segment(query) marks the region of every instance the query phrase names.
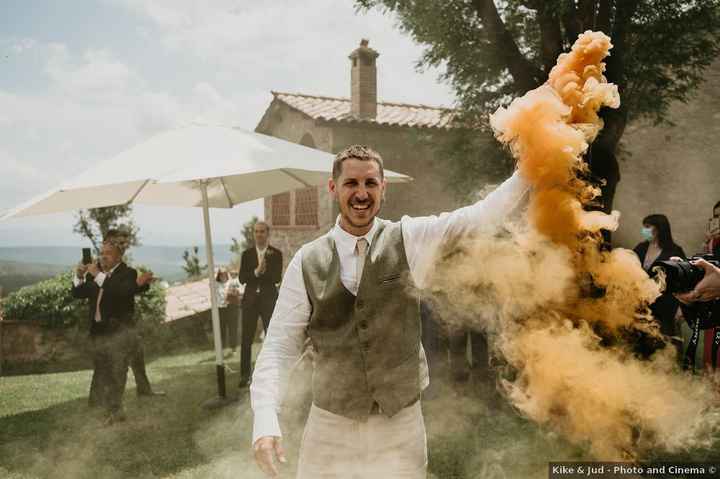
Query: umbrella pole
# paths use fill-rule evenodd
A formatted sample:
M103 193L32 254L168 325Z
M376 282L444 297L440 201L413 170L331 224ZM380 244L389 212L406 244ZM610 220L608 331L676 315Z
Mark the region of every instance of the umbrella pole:
M216 360L216 368L219 399L224 400L226 397L225 370L222 348L222 344L217 296L217 285L215 279L215 273L211 234L209 214L209 204L207 192L207 181L200 181L203 203L203 214L206 249L208 268L208 275L210 288L211 314Z

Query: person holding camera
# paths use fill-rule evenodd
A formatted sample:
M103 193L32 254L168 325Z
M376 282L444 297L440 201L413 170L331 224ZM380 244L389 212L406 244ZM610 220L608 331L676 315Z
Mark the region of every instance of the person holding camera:
M683 287L684 292L677 292L673 295L682 303L683 314L691 330L685 355L684 368L695 370L697 361L696 352L700 344L701 335L703 340L702 355L702 362L707 369L715 371L720 361L720 263L711 256L705 256L708 260L698 257L692 258L684 276L692 278L691 289ZM673 258L674 261L681 261L680 258Z
M652 266L658 261L664 261L676 257L686 259L684 249L674 242L669 221L665 215L659 214L653 214L644 218L641 233L645 240L637 245L634 249L645 271L651 273ZM660 327L661 333L668 336L676 336L676 324L675 320L679 305L677 300L672 294L665 292L651 305L651 310Z
M678 299L684 303L705 302L720 300L720 268L703 259L699 259L692 262L692 264L700 268L704 271L703 279L697 284L693 290L686 293L680 293L675 295Z

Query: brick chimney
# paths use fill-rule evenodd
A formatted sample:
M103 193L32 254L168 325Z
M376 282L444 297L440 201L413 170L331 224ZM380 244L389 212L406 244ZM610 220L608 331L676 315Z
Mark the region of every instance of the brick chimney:
M362 39L359 47L352 52L349 56L351 63L351 112L353 116L365 119L374 119L377 114L377 77L376 60L380 53L368 47L369 40Z

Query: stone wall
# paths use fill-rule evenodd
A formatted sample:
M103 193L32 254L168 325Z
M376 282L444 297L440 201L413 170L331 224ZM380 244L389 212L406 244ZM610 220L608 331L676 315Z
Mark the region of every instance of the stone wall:
M442 130L433 131L425 129L380 126L369 122L344 124L337 122L316 121L278 101L274 101L255 130L296 143L311 138L316 148L334 154L351 144L368 144L383 156L386 168L412 176L415 180L409 184L388 185L385 204L380 214L383 219L398 220L404 215L421 216L449 211L460 206L446 187L439 155L432 147L432 135L444 135ZM333 225L338 212L337 208L325 187L319 187L319 224L318 228L273 226L270 242L283 251L285 266L301 246L327 232ZM265 220L271 222L272 214L272 198L264 198Z
M305 144L324 151L331 151L332 147L331 131L327 128L319 127L316 122L305 115L288 107L281 102L274 100L259 123L255 131L266 134L298 144ZM270 243L282 251L283 255L284 268L288 266L289 261L302 245L320 236L328 231L334 219L335 215L332 202L326 187L318 187L318 226L281 226L273 225L270 238ZM272 204L271 198L264 198L264 216L266 221L272 225Z
M614 237L615 245L631 248L641 240L640 231L642 218L655 212L668 215L676 242L682 246L687 254L698 253L702 247L707 220L711 215L713 206L720 198L720 60L708 70L707 80L694 99L687 104L677 103L670 108L670 119L676 126L630 125L622 139L629 153L620 157L621 178L616 195L615 208L621 212L621 225Z
M432 148L432 135L439 136L443 135L443 131L402 127L384 127L369 123L353 125L344 124L333 127L333 154L352 144L367 144L380 153L384 160L385 167L413 177L414 181L408 184L396 184L388 186L385 204L380 214L383 219L398 220L404 215L417 216L436 214L455 209L460 205L451 192L447 189L445 181L446 171L437 151Z
M42 321L24 321L2 320L0 324L0 370L2 374L40 371L47 372L64 370L91 366L85 335L79 334L75 328L67 329L55 329L47 328Z
M0 325L0 375L16 374L45 373L91 368L90 340L86 332L71 328L47 328L43 321L25 321L1 320ZM173 348L198 347L212 348L213 344L212 324L209 310L166 323L165 327L169 328L168 334L172 335L167 344ZM145 343L146 352L152 353L152 345Z

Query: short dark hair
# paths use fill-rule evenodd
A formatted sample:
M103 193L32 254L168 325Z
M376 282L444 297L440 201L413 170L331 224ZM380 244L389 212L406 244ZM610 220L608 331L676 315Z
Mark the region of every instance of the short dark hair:
M106 233L103 239L103 244L107 244L117 249L120 254L124 255L127 250L129 246L129 239L128 235L124 232L118 229L109 229Z
M714 205L713 210L713 211L719 207L720 207L720 201L719 201Z
M658 241L661 249L671 249L675 244L672 235L670 224L668 218L662 214L652 214L647 216L643 220L643 224L653 226L657 229Z
M215 281L218 282L220 281L220 276L224 274L228 274L229 277L229 275L228 271L222 268L218 268L215 278Z
M265 226L266 230L266 231L269 235L271 229L268 223L262 220L259 220L258 222L257 220L253 226L253 231L254 229L254 227L258 225L262 225Z
M363 161L375 161L378 165L382 180L384 177L384 169L383 160L379 153L365 145L350 145L342 150L337 154L333 163L332 176L333 180L337 180L342 172L342 163L346 160L351 159L355 159Z

